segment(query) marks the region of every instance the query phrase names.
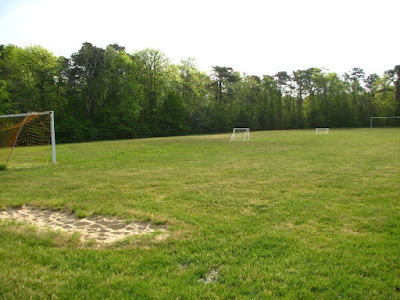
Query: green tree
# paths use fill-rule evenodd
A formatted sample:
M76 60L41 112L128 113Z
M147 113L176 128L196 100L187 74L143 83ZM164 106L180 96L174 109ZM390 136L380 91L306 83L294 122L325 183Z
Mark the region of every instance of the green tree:
M395 95L396 107L395 114L396 116L400 116L400 65L396 65L393 70L392 75L394 83L395 89Z
M4 80L0 80L0 115L5 114L12 113L12 106L9 99L10 99L10 95L8 91L7 83L8 82Z
M393 70L388 70L382 77L378 77L374 84L374 88L376 91L375 96L373 100L373 105L377 116L394 116L396 113L397 102L396 104L395 86L393 86Z
M310 118L315 120L315 110L313 92L314 88L313 83L314 83L313 79L313 75L318 74L319 70L315 68L311 68L306 70L298 70L293 72L293 76L294 88L296 89L297 95L296 112L297 110L296 121L296 128L300 128L304 127L303 112L303 102L308 93L310 97L311 101L311 107L310 114L311 112Z
M102 77L102 88L103 94L98 103L99 106L95 121L101 124L103 138L104 137L108 139L125 138L129 138L136 137L135 129L139 116L141 108L139 104L143 100L144 96L143 88L139 83L139 79L137 75L137 67L133 59L126 53L124 48L116 44L107 46L104 55L105 68Z
M329 126L336 127L347 127L351 126L352 122L352 113L351 109L349 96L346 83L335 73L330 73L326 75L327 85L327 91L328 97L331 107L331 113L330 122Z
M233 102L233 85L241 79L239 73L235 71L229 67L225 67L215 66L211 68L214 70L210 77L214 83L215 89L215 98L217 102Z
M211 84L210 78L204 73L198 70L195 62L193 58L190 58L182 61L179 67L180 80L181 80L180 94L183 100L184 100L186 113L190 127L192 132L206 132L208 129L208 123L209 121L206 108L209 104L209 100L211 95L209 88Z
M330 127L332 123L332 102L330 99L328 92L328 78L325 73L321 70L313 67L312 72L312 78L313 90L316 96L316 99L314 103L314 108L312 116L315 118L312 120L312 127Z
M69 71L69 76L70 82L73 87L85 106L86 110L86 116L87 120L92 120L94 115L96 112L95 110L102 101L103 93L103 77L105 70L105 50L92 45L93 44L85 42L78 52L71 55L71 65Z
M4 107L9 111L17 112L54 110L62 105L63 97L57 87L57 79L60 75L60 63L58 58L41 46L33 46L24 48L20 48L13 45L9 45L1 48L0 70L2 83L0 87L0 96Z
M141 103L142 109L142 117L145 121L154 125L166 91L168 76L169 59L161 52L153 49L146 49L141 51L136 52L133 57L138 67L138 72L140 83L142 84L145 97Z
M365 74L363 70L359 68L353 68L351 73L345 73L345 79L348 84L349 88L349 92L351 96L352 119L353 123L352 125L357 127L368 124L369 120L368 112L366 109L367 105L367 101L365 96L366 94L363 87L361 83L365 79Z
M186 115L184 102L178 93L173 91L169 91L166 95L163 104L161 113L160 124L160 131L162 135L172 136L173 135L180 135L188 132L188 127L186 123Z
M261 84L261 96L263 99L263 108L265 111L266 125L266 129L282 129L283 127L282 95L277 83L272 76L265 75L262 79Z
M288 129L297 128L296 125L297 114L296 111L296 101L293 97L292 94L294 90L294 86L292 81L292 77L285 71L281 71L274 75L278 89L281 95L282 110L281 129Z
M373 104L373 99L375 98L376 92L376 84L375 84L379 77L377 74L371 74L366 78L365 78L364 82L367 93L368 101L368 113L370 117L375 115L375 110Z
M235 113L236 114L235 127L251 127L257 130L266 127L266 115L267 106L266 99L262 98L261 89L261 80L258 76L250 75L245 75L238 86L237 97Z

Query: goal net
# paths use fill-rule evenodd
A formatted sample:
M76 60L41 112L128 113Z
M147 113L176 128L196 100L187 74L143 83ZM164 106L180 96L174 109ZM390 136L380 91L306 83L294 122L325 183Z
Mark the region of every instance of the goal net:
M381 127L379 128L388 127L400 127L400 116L393 116L389 117L371 117L370 120L370 128L376 128Z
M249 141L250 137L250 129L248 128L234 128L232 133L230 141Z
M327 134L329 133L329 128L316 128L315 133L318 134L320 133Z
M55 148L54 117L54 113L52 112L31 112L23 114L3 115L0 116L0 167L4 168L8 166L24 165L28 166L46 163L56 163Z

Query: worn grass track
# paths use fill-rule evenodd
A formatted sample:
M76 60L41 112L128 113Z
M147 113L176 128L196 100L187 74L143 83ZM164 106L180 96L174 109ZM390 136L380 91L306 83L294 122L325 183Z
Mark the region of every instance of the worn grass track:
M134 298L138 299L249 298L400 298L400 129L355 129L351 130L331 130L328 135L317 135L311 130L252 132L250 142L230 142L227 134L217 135L159 138L60 145L56 148L58 165L36 168L12 168L0 172L0 207L28 204L41 207L67 209L81 217L93 215L110 215L129 220L148 220L169 226L171 235L167 240L158 241L152 236L132 238L118 244L100 249L78 243L76 238L6 221L0 223L0 298Z

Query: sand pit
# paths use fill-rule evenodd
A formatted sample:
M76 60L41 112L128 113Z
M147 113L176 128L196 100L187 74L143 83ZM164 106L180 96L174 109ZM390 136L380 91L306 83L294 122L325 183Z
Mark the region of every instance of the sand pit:
M24 206L20 208L11 208L0 212L0 219L10 219L26 223L42 228L50 228L54 230L58 230L70 233L79 233L81 237L82 241L96 240L97 243L110 244L130 236L148 234L157 231L166 231L166 227L155 225L149 222L141 222L127 223L122 220L112 218L100 217L77 218L74 214L62 211L44 210L28 206Z

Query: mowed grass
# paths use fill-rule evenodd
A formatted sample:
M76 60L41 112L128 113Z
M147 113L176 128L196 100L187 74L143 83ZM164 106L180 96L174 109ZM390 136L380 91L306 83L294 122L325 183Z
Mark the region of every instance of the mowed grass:
M154 236L129 239L112 246L100 248L79 243L76 238L7 221L0 222L0 297L11 299L31 298L162 299L249 299L303 298L330 299L344 298L359 299L400 299L400 129L369 129L333 130L327 135L308 130L252 132L250 142L229 142L230 134L129 140L57 145L57 165L32 168L13 168L0 172L0 205L4 207L26 204L74 211L78 216L109 215L129 220L148 220L169 225L169 239L159 240Z

